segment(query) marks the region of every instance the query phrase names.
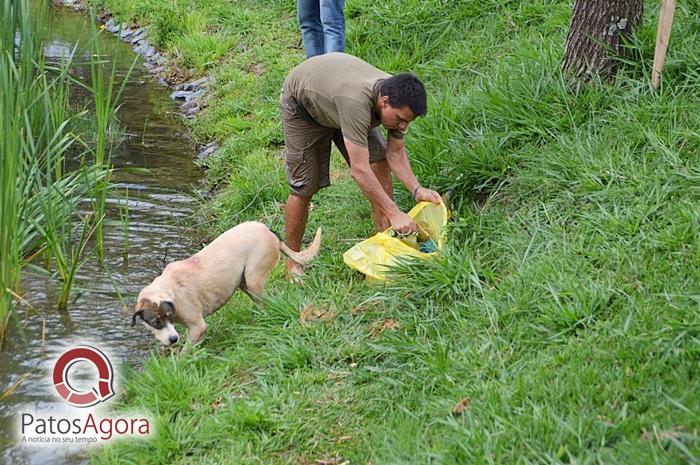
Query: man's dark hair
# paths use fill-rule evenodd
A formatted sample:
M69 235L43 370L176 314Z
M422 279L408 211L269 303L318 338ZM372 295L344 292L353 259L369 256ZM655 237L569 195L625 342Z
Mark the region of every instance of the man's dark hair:
M386 79L381 82L379 92L384 96L388 97L389 103L392 107L397 108L408 106L416 117L425 115L427 111L427 98L424 85L416 75L412 73L400 73Z

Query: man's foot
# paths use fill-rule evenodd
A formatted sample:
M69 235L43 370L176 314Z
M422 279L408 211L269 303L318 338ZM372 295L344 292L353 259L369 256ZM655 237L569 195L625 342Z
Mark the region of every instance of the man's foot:
M295 262L291 261L287 261L286 265L287 273L287 280L292 283L299 284L304 284L303 277L305 273L303 266Z

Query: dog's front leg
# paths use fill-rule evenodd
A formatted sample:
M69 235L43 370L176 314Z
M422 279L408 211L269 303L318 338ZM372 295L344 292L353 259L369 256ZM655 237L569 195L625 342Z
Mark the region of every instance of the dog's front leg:
M194 327L187 327L187 337L185 343L184 343L180 353L183 354L187 353L193 347L199 343L203 339L204 333L206 329L206 325L202 320L202 326L198 325Z
M193 345L201 341L203 337L206 330L207 326L203 318L201 318L193 325L187 325L187 342Z

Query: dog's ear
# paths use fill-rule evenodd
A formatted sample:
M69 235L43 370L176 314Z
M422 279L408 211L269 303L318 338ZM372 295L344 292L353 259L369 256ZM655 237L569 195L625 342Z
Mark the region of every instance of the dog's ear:
M136 321L136 317L143 314L143 310L142 309L143 305L144 305L142 301L138 301L136 305L135 310L132 316L132 322L131 327L135 326Z
M136 321L136 317L142 314L143 312L143 310L138 310L137 312L136 310L132 316L132 321L131 325L132 327L135 326Z
M164 313L165 317L172 317L175 311L175 308L172 302L168 301L162 301L160 305L160 307Z

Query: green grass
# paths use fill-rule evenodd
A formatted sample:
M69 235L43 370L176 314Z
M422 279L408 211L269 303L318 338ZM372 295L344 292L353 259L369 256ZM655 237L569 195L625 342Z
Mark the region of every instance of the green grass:
M422 182L450 194L454 212L447 249L440 259L399 268L393 285L372 286L345 267L340 254L371 231L371 211L337 155L332 166L334 185L314 198L308 231L324 226L322 253L303 287L288 285L277 268L268 288L269 302L260 310L239 294L209 321L210 330L204 343L188 355L153 354L143 368L126 373L121 407L149 410L157 422L158 432L149 442L116 443L95 452L92 463L224 463L305 464L318 460L381 464L469 463L482 464L676 464L699 463L700 247L700 27L697 0L678 5L662 89L653 92L649 85L658 4L647 3L645 20L632 45L632 59L613 84L594 84L576 91L558 73L572 5L565 1L347 1L348 51L390 72L413 70L424 79L431 95L428 115L412 125L407 142L413 166ZM280 232L286 188L278 155L283 145L277 106L280 85L288 70L303 59L293 1L103 1L121 19L148 23L157 41L180 64L188 56L188 75L211 74L214 80L206 112L191 124L194 136L204 141L214 137L223 147L209 163L208 184L217 194L208 206L206 228L216 233L246 219L261 219ZM298 314L308 304L332 312L331 320L304 326ZM202 27L236 44L227 50L208 45ZM398 187L397 201L408 210L410 194ZM451 413L456 403L467 397L471 402L462 414Z

